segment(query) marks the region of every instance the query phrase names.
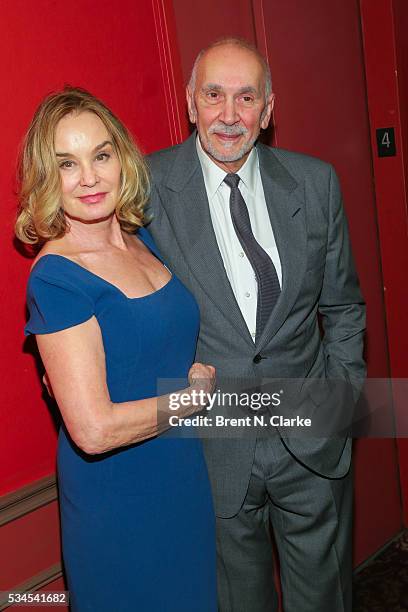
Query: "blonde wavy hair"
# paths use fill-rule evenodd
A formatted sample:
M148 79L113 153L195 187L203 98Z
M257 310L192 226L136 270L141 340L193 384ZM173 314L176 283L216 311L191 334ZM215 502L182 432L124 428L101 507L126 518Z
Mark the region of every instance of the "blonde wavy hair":
M116 212L121 228L129 234L144 223L144 207L149 195L149 178L146 163L127 129L105 104L84 89L69 87L65 87L62 91L52 94L45 98L36 111L24 140L19 165L19 181L20 185L19 206L15 228L16 235L24 243L34 245L62 237L67 232L67 223L61 204L61 185L60 174L54 146L54 137L58 122L65 116L72 113L92 112L99 117L109 133L121 166L121 182Z

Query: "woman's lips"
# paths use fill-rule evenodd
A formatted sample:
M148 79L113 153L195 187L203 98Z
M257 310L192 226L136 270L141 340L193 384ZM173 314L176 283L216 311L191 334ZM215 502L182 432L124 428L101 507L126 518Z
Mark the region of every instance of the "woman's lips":
M78 198L84 203L90 204L94 204L98 203L102 201L106 195L106 192L99 192L101 193L91 194L86 196L82 196Z

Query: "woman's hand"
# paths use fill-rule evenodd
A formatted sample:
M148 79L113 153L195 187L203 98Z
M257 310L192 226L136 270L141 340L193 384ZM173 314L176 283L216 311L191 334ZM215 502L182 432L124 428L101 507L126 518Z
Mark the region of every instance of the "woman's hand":
M202 391L206 394L211 394L215 388L216 378L216 372L213 366L200 363L196 361L191 367L189 371L188 378L191 386L194 390L198 391Z
M37 342L47 375L44 381L49 392L54 395L60 409L62 417L71 437L77 446L87 454L99 454L155 437L171 427L169 406L170 396L166 395L116 403L112 402L106 380L106 361L102 335L97 319L94 315L88 321L58 332L37 335ZM181 417L187 416L205 408L207 396L197 398L197 393L211 393L215 385L215 370L212 366L196 363L191 368L189 372L190 387L180 392L190 394L191 401L187 406L182 402L177 414Z

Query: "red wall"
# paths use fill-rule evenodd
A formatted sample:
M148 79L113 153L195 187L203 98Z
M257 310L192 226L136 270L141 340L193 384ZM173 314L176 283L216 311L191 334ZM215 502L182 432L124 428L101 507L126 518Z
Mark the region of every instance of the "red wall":
M173 4L176 23L177 37L180 53L184 83L188 82L192 66L198 51L217 38L228 36L239 36L255 43L255 27L251 0L207 0L193 3L186 0L173 0Z
M374 172L385 296L387 331L390 359L390 369L393 379L407 379L408 369L407 355L408 349L408 330L406 323L408 308L408 292L407 275L408 263L407 172L408 143L407 124L408 78L407 55L408 41L405 27L408 22L408 4L399 0L360 0L362 16L371 134L374 151L376 147L376 129L384 127L395 127L396 155L392 157L374 157ZM393 396L397 430L400 434L397 444L405 523L408 523L408 445L406 424L407 402L406 393L400 383L393 383Z
M393 23L395 34L395 45L396 63L398 75L397 82L399 98L399 109L401 124L401 132L403 148L401 154L403 159L405 179L405 201L407 201L408 187L408 6L406 0L392 0Z
M120 13L116 4L109 1L78 0L70 4L48 0L29 2L22 0L3 0L1 4L0 41L0 70L2 85L2 132L0 188L3 216L1 228L0 255L2 277L0 306L3 324L0 369L2 380L0 455L0 495L53 471L54 465L55 431L47 407L41 399L41 387L32 354L33 342L24 343L23 328L25 321L25 285L31 261L21 256L13 245L13 223L16 207L16 199L13 192L17 149L35 108L44 95L68 83L85 87L103 99L127 124L146 152L172 144L153 8L151 0L122 0Z
M48 567L60 561L60 540L57 502L53 502L8 524L0 529L0 550L7 551L7 563L4 558L1 562L0 591L12 590L15 585L27 581L30 577L38 572L39 562L41 563L40 567Z
M400 151L402 166L404 186L402 213L405 224L407 241L405 243L406 252L408 252L408 133L408 5L406 0L393 0L392 6L393 12L393 23L395 35L396 76L401 127L400 137L402 142ZM399 460L401 481L403 492L403 497L405 524L408 525L408 433L405 428L402 433L403 437L398 442ZM403 365L401 374L404 378L408 378L408 362L407 358L408 344L408 331L404 329L404 347L400 356ZM400 400L399 411L399 420L406 422L407 398L405 392ZM405 301L404 305L408 306Z

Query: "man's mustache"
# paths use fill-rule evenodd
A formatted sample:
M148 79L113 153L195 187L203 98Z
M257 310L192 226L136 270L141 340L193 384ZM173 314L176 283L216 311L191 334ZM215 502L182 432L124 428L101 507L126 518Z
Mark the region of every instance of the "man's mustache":
M235 136L247 134L248 130L244 126L236 125L231 125L231 126L219 123L210 127L208 131L211 134L215 133L219 133L224 134L230 136Z

